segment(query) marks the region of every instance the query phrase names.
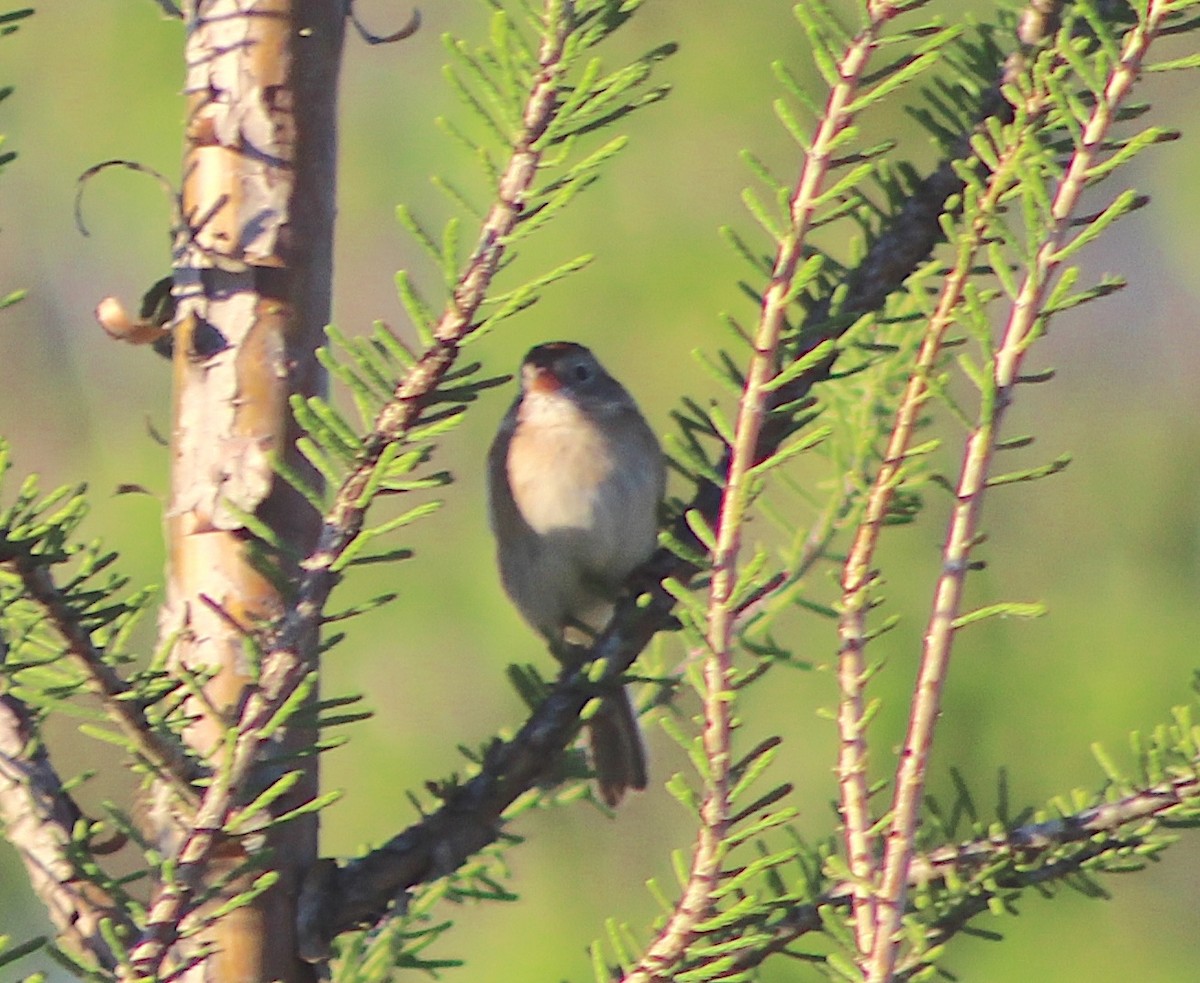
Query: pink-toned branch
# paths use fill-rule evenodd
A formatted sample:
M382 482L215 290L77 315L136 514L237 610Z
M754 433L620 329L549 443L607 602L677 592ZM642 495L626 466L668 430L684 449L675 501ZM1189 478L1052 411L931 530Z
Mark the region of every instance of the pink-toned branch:
M950 522L931 616L928 624L909 725L896 775L890 827L887 836L877 908L877 920L867 977L870 983L885 983L894 973L900 948L900 933L920 806L924 793L927 765L961 603L970 552L977 540L988 473L1004 414L1013 400L1023 358L1039 330L1045 296L1061 264L1059 252L1064 245L1090 169L1097 163L1118 108L1131 89L1147 51L1170 7L1164 0L1152 0L1144 19L1126 35L1120 59L1110 73L1102 98L1097 101L1050 206L1052 225L1020 289L992 365L994 391L992 408L968 440L957 487L957 504Z
M721 849L730 817L729 778L732 759L730 694L738 613L734 598L744 520L750 502L749 471L759 461L760 437L772 395L769 385L779 371L778 351L798 269L820 193L832 165L831 147L853 118L850 108L882 29L895 13L890 7L872 7L872 23L853 40L838 65L839 82L830 90L825 110L790 201L791 228L779 244L769 285L764 292L754 347L738 409L718 519L708 610L707 650L704 667L704 722L702 738L708 769L700 812L701 824L693 850L689 880L670 918L625 981L635 983L668 978L696 934L696 928L712 911L711 896L720 875Z
M1015 131L1006 147L994 147L997 163L975 205L972 225L959 240L955 260L946 277L935 310L929 319L917 358L898 407L885 453L868 493L865 509L843 567L841 613L839 620L839 681L842 695L837 718L840 741L838 771L847 860L856 886L853 914L859 952L865 957L873 949L875 924L876 848L868 799L869 784L864 689L868 674L865 650L876 549L896 489L903 479L904 467L922 407L929 397L928 381L940 355L947 330L951 326L989 225L987 221L1014 180L1015 154L1027 126Z

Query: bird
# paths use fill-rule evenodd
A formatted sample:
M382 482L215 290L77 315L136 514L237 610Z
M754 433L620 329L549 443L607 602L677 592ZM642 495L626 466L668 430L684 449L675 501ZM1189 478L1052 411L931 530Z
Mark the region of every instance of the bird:
M657 542L658 510L665 491L666 468L658 440L630 394L584 346L567 340L536 345L526 355L520 368L520 391L503 418L488 454L488 493L490 521L503 588L525 620L547 640L554 655L568 661L572 647L587 643L606 625L623 581L652 554ZM644 743L626 688L605 695L587 726L592 766L602 799L612 808L619 804L628 789L645 790L648 778Z

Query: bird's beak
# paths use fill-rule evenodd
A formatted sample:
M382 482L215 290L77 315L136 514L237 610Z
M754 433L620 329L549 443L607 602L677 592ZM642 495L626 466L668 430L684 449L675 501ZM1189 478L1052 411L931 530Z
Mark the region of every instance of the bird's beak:
M527 393L552 394L557 392L562 388L559 380L553 371L547 367L527 363L523 368L523 388Z

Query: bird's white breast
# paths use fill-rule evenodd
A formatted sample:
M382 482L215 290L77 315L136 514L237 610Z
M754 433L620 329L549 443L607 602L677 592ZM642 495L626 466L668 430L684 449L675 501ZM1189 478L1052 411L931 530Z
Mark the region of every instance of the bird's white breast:
M647 467L647 440L654 440L635 413L606 419L604 428L569 401L552 398L527 400L508 453L508 475L514 501L526 522L548 547L569 550L583 569L606 580L619 581L652 551L656 536L656 508L660 491L657 467Z

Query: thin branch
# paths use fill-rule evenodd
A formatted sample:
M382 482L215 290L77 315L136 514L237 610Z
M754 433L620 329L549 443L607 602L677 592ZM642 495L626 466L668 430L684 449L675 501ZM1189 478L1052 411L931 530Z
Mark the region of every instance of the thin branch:
M56 585L48 569L28 555L18 554L11 561L27 595L41 606L66 645L67 654L86 675L90 688L101 701L109 717L131 742L156 774L169 782L174 793L182 802L194 808L199 799L191 783L194 771L180 744L169 735L154 727L146 717L133 689L104 659L102 651L95 645L89 632L76 618L67 599Z
M475 329L475 318L505 252L505 243L522 213L542 155L533 148L559 109L557 97L565 46L574 24L568 8L549 0L546 10L547 33L540 52L539 68L525 106L522 131L499 182L497 199L483 224L477 245L433 333L434 343L408 372L377 417L356 467L342 484L322 524L317 546L305 563L295 600L266 650L259 687L247 697L235 729L236 739L225 765L203 796L191 832L181 850L175 882L164 887L154 901L144 934L133 951L133 970L145 974L156 973L178 935L180 921L195 895L216 839L234 807L236 793L254 765L270 721L308 676L310 668L303 656L304 643L318 627L325 603L338 578L333 564L362 528L365 517L362 494L386 448L402 438L418 421L426 402L457 357L459 344Z
M201 887L211 852L233 807L237 785L231 780L238 766L239 777L244 777L254 764L254 757L238 759L230 754L209 786L196 813L189 823L186 837L176 856L174 877L160 886L148 913L146 927L137 946L131 952L131 960L120 978L131 983L147 978L157 978L163 971L163 962L171 945L178 941L182 919L188 912L187 904Z
M803 344L795 354L797 362L826 341L841 336L855 318L878 309L928 257L943 234L939 220L949 199L963 190L963 182L953 163L969 153L971 132L964 134L942 162L919 183L870 244L862 261L845 275L837 320L830 317L832 299L829 295L812 306L798 331ZM670 530L675 539L701 554L707 551L684 518L693 509L711 523L717 522L722 494L717 484L701 478L693 497ZM776 390L773 407L802 403L816 386L828 378L837 356L833 353ZM686 584L699 570L664 547L659 549L644 570L657 581L670 576ZM783 414L767 418L760 433L757 458L768 458L787 436L790 421ZM1006 122L1011 119L1011 107L1001 93L1002 76L995 86L982 93L977 115L981 121L994 116ZM727 456L717 467L722 473L728 466Z
M787 322L786 313L793 299L794 283L821 191L830 170L835 139L854 121L851 107L881 31L896 13L892 6L872 5L871 21L847 48L838 65L838 83L830 89L824 112L789 203L791 227L779 244L769 286L764 293L758 327L730 448L717 530L708 613L707 655L704 667L704 724L702 737L708 771L688 883L667 922L636 965L623 979L628 983L640 983L669 978L712 909L711 895L718 882L729 817L729 769L732 761L730 688L736 615L734 599L743 524L752 498L748 472L759 460L760 438L773 395L769 385L779 372L778 352Z
M107 918L119 932L132 932L133 926L123 908L94 883L81 876L72 854L82 846L73 843L73 831L82 814L70 794L66 791L37 734L35 717L26 704L10 692L0 692L0 826L19 854L27 870L32 890L45 906L61 938L108 970L114 968L117 962L99 927Z
M951 879L962 886L963 907L933 926L933 944L943 941L1002 893L1061 880L1103 855L1136 849L1151 840L1153 832L1146 822L1169 819L1172 812L1181 808L1195 809L1200 801L1200 759L1192 761L1192 772L1058 819L1028 824L988 837L938 849L912 858L907 881L909 888L937 888ZM812 901L791 907L764 924L747 924L739 929L769 932L771 941L746 953L728 972L747 971L802 937L822 928L821 909L828 906L851 906L856 893L853 881L841 881ZM1063 858L1050 856L1074 844L1082 847ZM1007 860L1010 864L999 871L996 866Z
M577 732L579 715L589 700L619 684L642 649L669 618L676 600L658 583L649 583L645 568L634 576L646 594L630 593L618 601L613 619L590 650L594 660L605 665L600 679L589 680L589 666L562 669L548 695L509 742L496 742L485 755L480 773L461 786L441 790L444 800L438 809L376 849L339 867L329 860L316 867L305 885L300 905L302 955L313 962L326 958L331 940L343 932L376 923L414 887L450 872L500 836L503 813L516 799L552 774L562 750Z
M1043 301L1061 263L1058 254L1071 227L1071 218L1084 188L1086 174L1102 152L1104 141L1119 108L1135 82L1143 59L1170 7L1164 0L1152 0L1144 19L1126 35L1120 61L1111 69L1102 98L1097 101L1051 204L1052 225L1015 300L1002 342L993 360L992 411L969 438L957 490L957 505L952 516L916 686L909 726L897 770L891 820L884 854L876 931L868 969L868 983L884 983L891 978L897 965L911 856L925 782L927 765L962 598L969 555L977 538L987 477L1004 414L1013 399L1025 353L1040 330Z
M1029 135L1031 122L1045 107L1024 107L1024 126L1010 130L1006 146L994 148L997 164L986 176L983 189L972 209L971 225L957 240L955 260L944 280L937 305L928 322L916 360L897 409L888 444L868 494L866 506L844 563L839 623L839 684L841 691L837 720L840 740L838 770L846 857L857 888L853 909L856 938L860 954L865 958L874 947L877 845L869 803L868 751L864 689L869 675L865 652L868 637L867 620L875 574L872 562L894 494L903 477L903 469L922 408L928 397L928 380L938 362L946 333L952 323L988 230L988 221L1016 178L1015 170L1023 140ZM1001 81L1011 81L1022 58L1009 60ZM1020 35L1024 45L1034 45L1043 39L1030 28ZM979 138L987 138L987 131L978 122L975 129ZM1043 25L1052 21L1044 17L1037 22Z

